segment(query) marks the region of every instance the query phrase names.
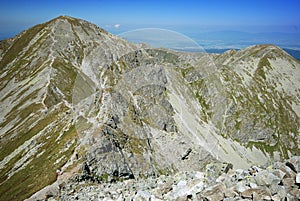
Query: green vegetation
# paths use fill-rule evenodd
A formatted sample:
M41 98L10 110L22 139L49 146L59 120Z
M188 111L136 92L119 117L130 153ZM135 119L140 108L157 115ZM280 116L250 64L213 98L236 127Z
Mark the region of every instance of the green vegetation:
M141 116L135 108L133 102L132 102L128 105L128 109L127 113L130 119L135 123L140 126L142 126Z
M266 142L258 141L251 141L247 143L247 147L253 148L253 146L254 146L260 150L264 153L266 154L270 154L271 157L274 157L274 153L276 152L280 152L280 142L278 142L274 145L267 144ZM287 154L285 153L280 153L283 154ZM286 157L288 156L283 156Z
M155 60L159 61L161 63L167 63L174 64L176 67L179 63L179 56L170 52L166 51L167 50L153 49L147 49L146 51L150 56L155 58Z
M131 152L138 155L142 155L143 151L147 145L146 139L141 139L135 136L135 134L127 134L122 131L123 130L116 128L118 129L112 130L111 131L111 132L113 136L112 138L115 146L123 149L123 148L130 152Z
M37 34L38 33L47 25L45 24L41 24L33 27L18 35L16 40L15 40L13 44L0 61L0 71L2 71L5 67L8 64L12 61L18 56L19 52L21 52Z
M133 155L138 163L145 160L144 153L154 152L158 142L151 147L148 133L155 129L168 131L169 127L176 126L173 117L179 107L170 105L167 98L167 87L172 85L171 91L175 98L185 96L187 104L198 101L197 108L201 107L203 111L191 111L198 115L194 122L201 124L212 132L219 129L223 136L228 137L250 148L257 148L266 154L274 156L278 151L283 158L288 157L288 152L299 155L299 150L297 142L300 124L299 117L292 111L293 96L276 90L276 83L269 83L267 79L271 65L269 52L261 52L265 47L257 47L252 51L240 53L236 53L239 57L231 58L234 63L227 66L217 66L217 71L222 67L220 74L207 68L210 60L205 57L193 58L194 54L186 56L186 62L192 61L193 65L184 63L185 56L169 51L153 49L135 51L125 55L107 68L105 64L98 68L98 77L107 78L104 89L96 89L92 80L82 73L78 77L79 66L92 49L89 45L100 47L94 42L81 40L78 29L85 35L91 34L90 29L92 25L82 21L68 17L58 17L70 22L72 41L63 37L64 25L58 30L59 34L53 37L60 41L51 49L45 48L40 54L39 50L48 44L50 30L47 24L38 25L24 32L15 38L14 44L0 43L0 47L6 49L11 45L10 49L5 53L0 63L0 72L5 74L1 81L0 91L11 81L22 84L19 88L12 86L11 90L1 98L1 102L13 96L17 96L15 100L10 101L13 107L0 126L2 128L12 123L13 127L1 135L0 148L0 162L29 140L36 149L31 152L31 147L26 147L9 160L0 173L0 200L21 200L55 181L56 177L55 171L66 163L76 148L78 139L77 130L79 135L96 124L87 117L94 117L99 121L106 118L109 112L120 115L120 122L113 124L108 123L100 128L95 128L94 132L86 141L99 142L93 139L99 136L106 138L107 143L113 143L113 151L119 150L124 160L127 154ZM153 84L150 88L142 87L132 93L140 107L119 97L117 104L106 110L105 105L101 106L103 97L99 95L94 101L93 111L80 111L87 116L73 119L70 114L71 109L65 106L63 100L71 103L74 95L79 96L79 101L92 95L110 92L111 97L121 95L112 90L125 73L140 65L157 64L171 72L166 77L179 83L169 83L163 86ZM38 74L45 68L51 69L50 84L45 88L28 92ZM250 81L246 85L240 72L248 68L235 70L237 65L250 61L249 57L259 58L266 53L255 68L246 72ZM149 155L154 163L143 166L148 167L152 166L160 175L174 173L175 168L169 167L163 168L155 163L155 154ZM105 173L99 176L91 175L99 181L107 181L111 178L109 174ZM81 160L85 160L85 146L75 152L80 154ZM16 163L28 156L22 167L16 167ZM31 46L27 46L35 36L40 36ZM185 133L179 130L180 137L184 143ZM45 104L36 102L41 101L42 95L46 95ZM77 90L73 88L75 83L79 85ZM151 116L157 110L160 114ZM12 67L6 69L13 60ZM217 105L224 100L224 109L222 104ZM114 107L117 111L108 111ZM199 127L199 136L203 134ZM57 57L48 58L50 54ZM121 180L117 176L113 180ZM224 147L224 153L229 153ZM255 70L254 76L250 74ZM41 98L35 101L37 97Z
M12 171L12 169L17 161L21 159L23 155L24 151L22 151L19 153L7 163L3 169L1 170L0 175L0 187L3 181L4 183L7 178L8 180L8 174L11 169Z
M32 92L25 97L17 104L13 108L6 116L5 120L0 126L3 127L9 123L15 121L15 128L11 129L2 136L1 143L0 161L2 160L25 142L40 132L52 123L56 122L57 127L51 128L50 126L46 137L42 135L43 140L40 138L33 143L44 144L37 153L44 153L38 156L33 155L27 160L30 161L29 165L18 170L9 178L8 174L12 169L17 161L24 157L24 155L28 152L24 150L19 153L6 164L0 175L0 200L22 200L47 185L51 183L56 179L55 170L63 165L69 158L73 151L76 144L76 132L74 128L71 128L63 134L58 144L54 141L60 133L61 128L65 126L64 121L60 122L61 114L65 112L67 108L63 107L59 107L56 109L50 109L44 114L40 113L43 105L39 103L35 103L27 104L32 100L37 97L38 93L38 90ZM25 87L18 95L19 98L29 89ZM67 149L65 149L66 143L71 143ZM55 163L59 158L60 160L56 165ZM12 91L10 95L17 92ZM24 123L24 120L29 117L29 118Z
M259 62L256 70L254 76L254 78L258 78L256 79L263 78L261 79L266 80L265 70L263 69L267 69L272 67L271 66L268 60L268 57L265 56L259 60L261 61Z
M17 172L2 185L0 185L0 200L22 200L26 198L37 191L48 185L52 183L56 180L56 169L61 168L67 161L73 152L75 147L77 143L77 135L76 131L75 126L71 126L61 137L58 143L55 139L60 135L60 131L51 130L46 136L39 138L38 143L46 143L39 150L44 150L43 154L38 157L33 156L29 159L32 160L29 165L22 169ZM1 174L1 181L7 177ZM17 161L17 158L21 156L19 155L15 157L15 161ZM57 162L55 162L59 159L62 159ZM12 160L11 164L14 162Z
M279 152L282 158L287 158L288 156L287 150L290 150L292 154L300 155L294 134L298 133L299 127L299 118L292 112L292 109L289 103L291 97L283 97L283 94L276 92L276 86L266 80L266 75L271 67L268 55L261 58L253 77L253 80L248 87L242 84L241 76L228 67L224 67L222 70L222 78L227 84L226 90L227 98L232 100L233 104L227 114L228 116L225 123L226 131L223 135L225 136L229 136L234 139L240 139L240 143L245 144L249 147L255 147L264 152L273 156L275 152ZM264 132L265 141L255 141L247 142L251 139L251 135L247 135L250 131L254 137L258 133L261 137ZM290 147L287 149L287 145Z
M7 51L8 47L9 48L13 41L13 39L4 39L6 40L1 40L0 43L0 50L4 51L3 52Z
M206 82L207 84L208 80L201 78L199 78L199 79L188 82L188 80L186 80L191 88L195 96L202 108L202 111L199 111L201 114L203 120L207 122L208 122L209 118L211 118L212 114L211 108L208 102L207 96L206 98L207 88ZM196 73L195 67L187 63L185 68L179 68L182 76L186 79L187 77L187 75Z
M14 130L11 130L4 135L0 145L2 149L0 153L0 160L2 160L19 146L32 137L48 125L54 117L49 116L47 119L41 119L35 126L28 130L28 128L32 122L31 121L27 121L22 130L22 121L27 115L28 115L32 113L32 111L38 110L41 106L40 104L32 103L31 105L25 108L22 112L18 112L12 113L12 115L17 114L20 118L20 116L24 117L15 125L20 125L21 127L19 130L18 135L13 138L11 137L14 133ZM37 120L33 116L32 121ZM6 122L6 123L11 120L9 118ZM15 146L11 146L12 143ZM10 118L12 118L11 115Z
M189 64L188 63L186 68L180 68L182 76L185 78L186 78L187 74L190 73L190 72L195 70L195 68Z
M170 175L175 171L173 170L172 169L167 167L168 168L160 169L156 170L158 171L159 175Z
M110 175L106 173L104 174L103 174L99 176L95 176L96 179L100 182L108 182L109 176Z
M50 94L49 95L51 96L47 96L46 103L49 107L53 105L51 104L55 104L62 98L59 98L59 93L55 91L52 91L56 88L57 88L62 92L68 102L72 102L72 97L73 89L77 74L74 67L70 64L68 64L63 61L59 59L55 59L52 65L52 66L55 70L55 74L52 76L53 78L51 81L53 88L48 88Z

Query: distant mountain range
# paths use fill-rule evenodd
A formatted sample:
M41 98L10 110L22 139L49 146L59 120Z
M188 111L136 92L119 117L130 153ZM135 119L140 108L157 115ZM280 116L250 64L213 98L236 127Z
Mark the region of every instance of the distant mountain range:
M238 50L252 45L259 44L272 44L276 45L280 47L297 59L300 60L300 33L266 33L268 32L260 33L252 33L232 31L224 31L220 32L211 32L195 34L192 34L189 36L199 43L208 53L222 53L230 49L234 49Z
M262 33L251 33L235 31L221 31L217 32L210 32L196 33L186 34L206 49L214 49L237 48L241 49L251 45L258 44L273 44L279 46L283 48L300 50L300 33L278 33L280 32L270 33L266 32Z
M151 28L144 29L140 29L134 30L120 34L120 36L131 42L138 43L146 43L156 48L161 47L166 47L172 49L181 51L200 52L205 51L209 53L223 53L228 50L232 49L239 50L252 45L263 44L272 44L280 47L297 59L300 60L300 34L296 33L252 33L233 31L204 32L194 33L188 33L184 35L178 32L171 31L171 30Z
M194 27L193 33L187 30L183 31L186 36L193 40L204 50L209 53L223 53L228 50L233 49L239 50L252 45L263 44L272 44L280 47L297 59L300 60L300 33L269 32L253 33L238 31L213 31L207 32L201 31L197 32ZM144 34L139 41L139 36L136 35L128 37L129 36L128 32L139 33L139 30L145 30L144 28L142 29L133 29L125 32L120 34L121 36L125 33L126 37L125 36L126 40L133 42L143 42L157 47L158 45L151 40L147 40L147 38ZM0 40L12 37L16 34L13 33L0 33ZM200 50L181 46L181 48L177 48L177 50L192 51L196 52ZM156 30L163 30L162 33L169 32L169 30L165 29L153 29ZM130 40L134 37L134 41ZM174 38L171 39L174 41Z
M283 48L284 52L285 51L296 59L300 61L300 50L296 50ZM208 53L216 53L221 54L229 50L232 50L229 48L225 49L206 49L204 50ZM234 49L237 50L241 50L239 49Z
M50 21L34 26L10 39L0 41L0 200L23 200L32 196L31 200L43 200L62 185L71 181L88 185L92 182L105 182L122 181L128 179L154 177L160 175L172 175L178 172L203 170L207 164L214 161L230 163L234 168L248 168L253 165L259 165L276 160L281 160L300 154L300 62L275 45L255 45L239 50L229 50L221 54L209 54L205 52L183 52L167 49L171 44L162 33L167 48L153 48L146 44L133 44L87 21L66 16L60 16ZM189 39L179 39L175 40L176 48L195 43ZM71 188L70 193L76 190Z

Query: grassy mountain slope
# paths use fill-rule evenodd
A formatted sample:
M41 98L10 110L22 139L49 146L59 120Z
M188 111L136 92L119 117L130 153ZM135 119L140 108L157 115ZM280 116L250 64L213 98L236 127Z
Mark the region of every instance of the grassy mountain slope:
M21 33L14 38L0 42L0 200L23 200L53 182L61 182L65 175L74 176L79 181L91 180L100 182L120 179L144 177L181 171L187 167L191 170L199 170L212 160L228 161L239 167L263 163L270 158L285 158L291 155L299 155L300 79L300 63L278 47L267 45L254 46L238 51L228 51L223 54L185 53L162 49L153 49L129 43L86 21L63 16L31 28ZM62 169L65 173L57 178L56 169Z

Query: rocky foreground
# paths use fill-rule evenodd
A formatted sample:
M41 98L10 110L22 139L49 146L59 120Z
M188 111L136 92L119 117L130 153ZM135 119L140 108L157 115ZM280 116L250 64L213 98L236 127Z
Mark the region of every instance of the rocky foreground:
M60 186L60 192L56 195L48 195L49 200L210 200L214 201L219 200L272 200L276 201L285 200L299 200L300 196L300 156L294 156L288 160L281 162L277 162L260 167L252 166L248 170L234 169L231 164L221 163L211 163L206 166L206 171L202 172L190 171L180 172L172 176L164 175L155 178L151 178L136 180L132 179L123 181L115 181L116 178L107 178L112 182L95 184L97 183L88 180L84 180L79 174L68 183Z
M295 185L296 171L288 176L276 175L276 168L258 171L256 176L248 171L230 170L230 165L221 172L219 165L205 166L215 161L230 163L236 169L247 169L252 165L262 166L268 161L282 161L293 156L300 156L300 62L289 55L280 48L270 44L251 46L239 51L230 50L222 54L210 54L203 52L182 52L161 48L157 49L141 44L134 44L111 34L96 25L86 21L67 16L61 16L26 30L14 37L0 42L0 201L29 199L34 201L43 199L48 195L60 200L85 199L135 199L144 197L170 200L188 197L192 199L219 195L230 197L246 196L246 192L260 196L297 197L298 188L289 187ZM263 186L255 181L260 176L275 175L277 180ZM60 170L64 173L56 178L56 170ZM285 177L290 179L289 186L285 185ZM284 193L271 185L273 184L280 189L284 187ZM250 182L257 185L250 189ZM76 178L70 183L68 178ZM202 171L206 173L198 173L194 171Z

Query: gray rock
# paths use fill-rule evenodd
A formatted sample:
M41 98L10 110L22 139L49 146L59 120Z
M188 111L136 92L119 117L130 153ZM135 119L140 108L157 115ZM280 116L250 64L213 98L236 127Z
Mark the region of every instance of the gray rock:
M248 187L245 181L241 181L237 183L233 188L237 193L241 193L251 188L249 186Z
M190 171L184 172L178 172L177 174L168 176L164 175L157 177L135 180L126 180L121 182L111 183L105 183L91 186L87 186L83 181L81 184L76 183L64 184L60 190L59 198L63 200L73 200L77 199L82 200L164 200L252 200L256 201L267 200L296 200L300 195L299 187L295 182L295 178L291 178L284 176L279 184L276 178L280 178L284 173L279 169L262 169L255 174L247 174L248 171L240 170L231 170L219 176L215 182L220 182L215 184L206 183L206 173ZM231 181L232 175L243 175L240 181L237 180ZM231 187L225 185L228 180L235 184ZM262 178L264 178L265 182L261 182ZM71 192L70 189L78 189Z
M169 181L165 183L160 186L159 187L156 191L156 195L163 196L165 194L166 194L172 190L173 189L172 185L173 187L173 182L171 181Z
M259 188L255 189L248 189L242 192L241 195L244 198L254 198L260 200L267 199L265 198L270 199L271 199L271 194L266 190L262 188Z
M280 162L275 162L277 163L274 163L273 167L274 169L278 169L282 171L284 173L285 173L284 177L287 178L293 178L297 175L296 174L291 168Z
M277 195L281 198L279 199L284 199L285 198L287 194L286 190L282 185L277 192Z
M236 197L237 198L224 198L223 201L239 201L237 200L241 201L239 200L244 200L244 199Z
M290 187L294 185L295 184L295 180L292 178L284 178L282 181L283 185L286 187Z
M223 179L220 177L223 173L227 173L231 168L232 170L232 164L224 163L209 163L206 167L206 177L209 183L215 183L219 177L219 179Z
M291 157L291 158L287 160L286 165L288 164L289 167L297 173L300 173L300 156L295 156Z
M227 198L233 198L238 196L240 194L238 193L233 189L235 188L227 188L224 193L226 199Z
M169 199L173 199L186 197L188 192L190 189L189 185L188 187L188 182L185 180L180 180L178 183L172 186L172 190L167 195Z
M281 170L279 169L272 169L270 172L276 176L281 180L283 179L286 174Z
M123 195L121 193L116 200L117 201L123 201L124 199Z
M280 201L284 199L279 196L281 195L275 194L277 195L273 195L272 198L273 201Z
M229 175L224 173L216 179L216 183L223 183L226 187L227 188L233 187L236 183L236 180L234 179L232 179L232 175Z
M293 154L298 153L299 129L299 99L299 63L278 47L270 45L253 46L239 51L229 51L223 54L189 53L163 49L154 49L144 45L137 45L128 42L103 30L97 26L83 20L62 16L23 32L13 39L1 41L0 50L1 77L0 82L0 106L1 159L0 168L7 180L1 183L1 188L7 191L8 183L22 180L23 176L17 173L21 169L28 173L38 174L45 183L41 186L37 179L29 186L24 186L23 193L15 191L4 200L18 199L13 196L27 196L33 191L49 185L48 167L41 165L44 161L35 161L43 158L44 150L41 146L49 148L52 153L48 164L56 164L66 170L78 163L84 163L82 175L77 182L114 182L125 179L142 178L181 171L202 170L208 162L223 160L227 164L214 168L207 176L208 184L215 184L218 177L232 168L231 162L237 168L245 168L253 164L262 165L267 159L270 150L264 148L276 143L276 151L280 152L277 156L283 156L285 152ZM286 162L286 166L294 172L299 172L299 158L294 157ZM23 153L19 160L10 160L14 150ZM73 163L73 151L81 151L80 159ZM237 174L236 180L241 181L245 179L245 174ZM257 171L253 168L247 174L255 175ZM25 133L31 133L28 137L18 136ZM280 105L280 112L273 108ZM53 141L57 142L57 146L53 146ZM29 168L35 168L34 173ZM27 175L31 178L37 175ZM150 188L155 188L151 183Z
M151 193L150 193L146 191L138 191L135 196L134 195L133 201L149 201L151 198Z
M226 189L224 185L222 184L216 184L216 185L209 187L202 192L202 196L204 196L201 198L205 198L210 201L221 200L223 200L225 195L225 191Z
M272 173L266 170L261 170L263 171L258 172L256 176L254 178L257 184L261 186L270 186L272 184L279 184L281 181L281 179L276 176Z
M296 198L300 198L300 192L299 188L295 186L295 187L290 189L289 191L288 189L288 194L289 194Z
M272 197L268 195L266 195L261 198L264 200L271 201L272 199Z
M174 199L176 201L187 201L190 199L186 196L181 196Z
M108 197L106 197L102 200L105 201L112 201L114 200Z
M249 172L245 172L247 171L241 169L237 169L236 171L236 175L235 179L238 181L240 181L244 179L246 175L247 177L248 173Z
M285 188L283 186L276 184L271 184L269 187L269 189L271 193L271 195L275 195L276 194L283 188Z

